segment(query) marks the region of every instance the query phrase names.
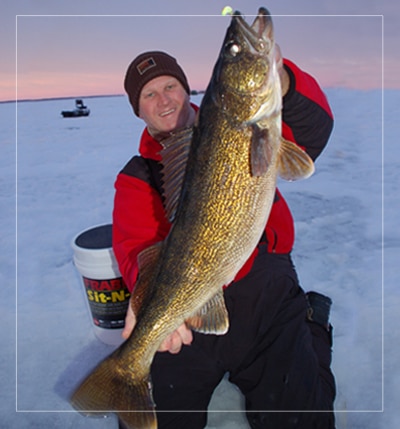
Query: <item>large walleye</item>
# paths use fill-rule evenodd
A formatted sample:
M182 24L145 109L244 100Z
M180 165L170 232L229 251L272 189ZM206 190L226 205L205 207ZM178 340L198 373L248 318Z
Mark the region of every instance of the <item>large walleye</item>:
M193 329L206 333L223 334L228 331L229 322L221 287L230 283L255 248L265 227L274 198L278 173L289 180L307 177L314 171L311 159L294 144L281 139L281 88L275 57L275 47L271 17L266 9L261 7L252 25L248 25L238 11L233 15L208 87L201 104L198 118L192 132L182 131L172 138L164 141L162 153L166 208L173 225L165 241L149 248L139 255L139 278L131 301L138 321L129 339L105 360L84 380L71 399L72 405L83 413L116 412L127 427L141 429L157 428L157 424L151 392L150 365L160 344L167 336L185 321Z

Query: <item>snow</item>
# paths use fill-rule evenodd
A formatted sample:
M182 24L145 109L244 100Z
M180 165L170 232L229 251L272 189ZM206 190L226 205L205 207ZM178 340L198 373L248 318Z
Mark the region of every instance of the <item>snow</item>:
M73 106L73 100L49 100L0 104L0 177L1 239L0 272L2 288L0 306L3 322L0 367L1 380L0 403L1 428L42 428L46 427L111 429L118 427L115 416L104 419L85 418L71 409L67 398L81 378L101 359L115 348L102 343L94 336L80 276L72 262L71 240L77 233L95 225L111 223L114 177L136 150L143 124L132 113L126 97L88 97L85 102L91 110L90 117L63 119L60 112ZM331 88L326 91L335 115L335 128L327 148L316 163L316 173L309 180L293 183L281 182L279 186L291 207L295 218L297 238L293 256L302 285L307 290L317 290L332 297L334 302L331 319L334 329L333 369L337 379L338 395L336 403L338 428L397 429L400 425L398 406L400 371L398 367L400 335L398 313L400 294L394 277L400 254L400 234L397 225L400 146L393 145L399 116L400 92L394 91L357 91ZM243 400L236 388L225 379L214 394L207 428L240 429L248 427L242 413ZM200 96L195 96L192 101L199 102Z

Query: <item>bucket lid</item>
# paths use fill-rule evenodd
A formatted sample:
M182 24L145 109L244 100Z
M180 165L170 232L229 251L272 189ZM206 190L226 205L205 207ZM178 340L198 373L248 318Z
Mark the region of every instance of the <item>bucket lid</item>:
M89 228L77 235L73 242L74 245L84 249L104 249L112 247L112 224L107 224Z

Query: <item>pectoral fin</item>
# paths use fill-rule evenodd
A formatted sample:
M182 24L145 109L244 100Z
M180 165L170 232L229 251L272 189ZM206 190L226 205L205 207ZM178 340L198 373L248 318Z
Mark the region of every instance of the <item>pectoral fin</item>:
M300 148L294 143L282 138L278 156L278 170L280 177L289 181L293 181L310 177L314 171L314 163L307 153Z
M268 128L261 128L256 124L251 125L252 134L250 152L250 156L251 172L253 176L261 176L265 174L271 162L272 156L272 149L269 140L270 137Z
M228 313L226 308L222 290L216 294L216 295L191 317L186 320L186 323L189 328L201 333L223 335L228 331L229 325L229 320Z

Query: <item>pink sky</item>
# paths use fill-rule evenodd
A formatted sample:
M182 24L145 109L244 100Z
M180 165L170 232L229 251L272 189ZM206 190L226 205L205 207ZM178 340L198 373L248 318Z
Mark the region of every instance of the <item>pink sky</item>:
M7 46L12 59L0 73L0 101L20 99L85 96L123 93L122 81L129 62L140 52L150 49L164 50L175 56L186 72L193 89L205 89L231 18L219 15L223 6L228 4L219 0L204 2L202 6L196 3L185 11L176 8L177 0L170 0L171 16L138 16L137 10L134 16L127 6L125 14L118 9L111 16L98 10L95 17L89 9L77 8L75 0L75 15L66 9L48 8L47 13L43 9L43 4L55 3L42 0L42 9L35 12L32 6L25 11L15 9L14 22L14 52ZM343 7L342 15L333 10L322 1L315 17L304 5L300 16L299 1L290 8L278 6L279 2L275 0L269 8L274 17L276 38L284 55L315 76L323 87L335 86L360 89L382 88L383 80L386 88L400 88L397 76L398 64L390 55L393 41L384 16L377 14L378 10L373 9L371 15L359 15ZM250 23L260 4L254 0L242 1L243 7L236 7L247 15ZM176 16L175 10L192 16ZM142 14L149 13L144 4ZM96 5L106 4L99 0ZM9 22L5 31L11 27ZM303 0L308 5L310 1Z

